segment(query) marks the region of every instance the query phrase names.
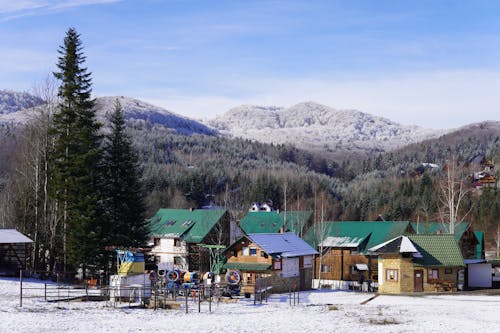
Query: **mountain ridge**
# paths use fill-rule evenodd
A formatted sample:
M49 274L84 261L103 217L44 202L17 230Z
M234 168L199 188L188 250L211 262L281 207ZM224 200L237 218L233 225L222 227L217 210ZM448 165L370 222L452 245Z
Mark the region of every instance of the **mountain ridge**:
M427 129L414 125L402 125L383 117L376 116L356 110L339 110L314 102L302 102L287 108L275 106L266 107L264 106L244 105L230 109L224 114L207 121L206 123L225 135L276 144L293 143L302 148L354 150L365 151L383 151L395 149L405 145L441 136L450 130L441 130Z

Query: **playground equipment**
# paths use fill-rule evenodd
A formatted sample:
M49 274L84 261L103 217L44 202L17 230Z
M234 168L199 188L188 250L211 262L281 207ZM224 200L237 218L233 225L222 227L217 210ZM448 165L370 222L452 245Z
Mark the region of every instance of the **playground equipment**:
M227 271L225 276L226 286L226 290L224 291L224 295L229 297L234 296L238 296L241 290L242 274L239 270L233 269L235 270L229 270Z

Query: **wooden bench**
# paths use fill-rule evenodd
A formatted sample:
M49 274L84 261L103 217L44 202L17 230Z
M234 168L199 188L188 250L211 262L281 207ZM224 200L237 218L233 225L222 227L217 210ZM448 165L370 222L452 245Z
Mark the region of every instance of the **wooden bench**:
M428 281L428 283L433 285L435 293L436 292L447 291L451 292L456 291L456 283L453 281L445 280L433 279Z

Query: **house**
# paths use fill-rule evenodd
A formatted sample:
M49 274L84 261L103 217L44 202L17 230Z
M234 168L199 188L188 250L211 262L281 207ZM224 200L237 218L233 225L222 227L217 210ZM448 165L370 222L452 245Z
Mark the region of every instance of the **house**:
M12 276L19 274L19 270L26 269L26 264L29 253L28 247L33 242L31 239L14 229L0 229L0 275Z
M483 242L477 238L482 235L474 233L470 224L471 223L463 222L455 225L455 231L454 236L461 250L463 258L468 259L479 259L484 258L484 249L476 247L479 245L482 246ZM411 222L412 226L416 234L449 234L449 226L446 224L438 222ZM481 253L481 258L478 258L478 252Z
M249 234L242 237L226 249L224 253L227 259L227 261L223 267L229 270L234 269L239 270L242 274L243 283L242 290L247 293L253 293L255 284L262 278L267 278L271 280L274 292L287 291L290 286L294 285L298 286L301 290L311 289L313 262L314 257L318 252L292 232L287 233L269 233Z
M428 235L416 235L400 236L376 246L369 248L370 252L378 254L378 292L383 293L400 293L423 292L452 291L463 285L464 261L460 249L454 236L450 234L430 234Z
M377 256L367 251L369 248L401 235L414 233L410 223L406 221L343 221L339 222L325 222L323 226L310 228L304 238L308 243L319 250L323 255L316 257L315 266L315 283L319 286L327 286L337 289L348 289L361 280L378 281ZM317 232L320 228L324 232Z
M300 236L312 225L312 211L249 211L240 222L240 227L246 234L257 233L271 233L286 232L290 231Z
M176 268L184 270L205 272L210 270L210 254L208 249L199 244L214 245L223 245L227 246L229 243L229 213L223 209L160 209L149 222L149 226L150 236L152 240L152 249L150 254L154 255L156 264L160 270L168 270Z

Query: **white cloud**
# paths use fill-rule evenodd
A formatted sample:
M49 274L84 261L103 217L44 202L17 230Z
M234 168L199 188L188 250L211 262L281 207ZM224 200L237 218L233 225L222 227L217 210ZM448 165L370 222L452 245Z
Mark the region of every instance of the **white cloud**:
M20 0L13 1L11 0L0 0L0 21L6 21L28 16L41 15L66 9L76 7L91 5L105 4L119 2L124 0L50 0L42 1Z

